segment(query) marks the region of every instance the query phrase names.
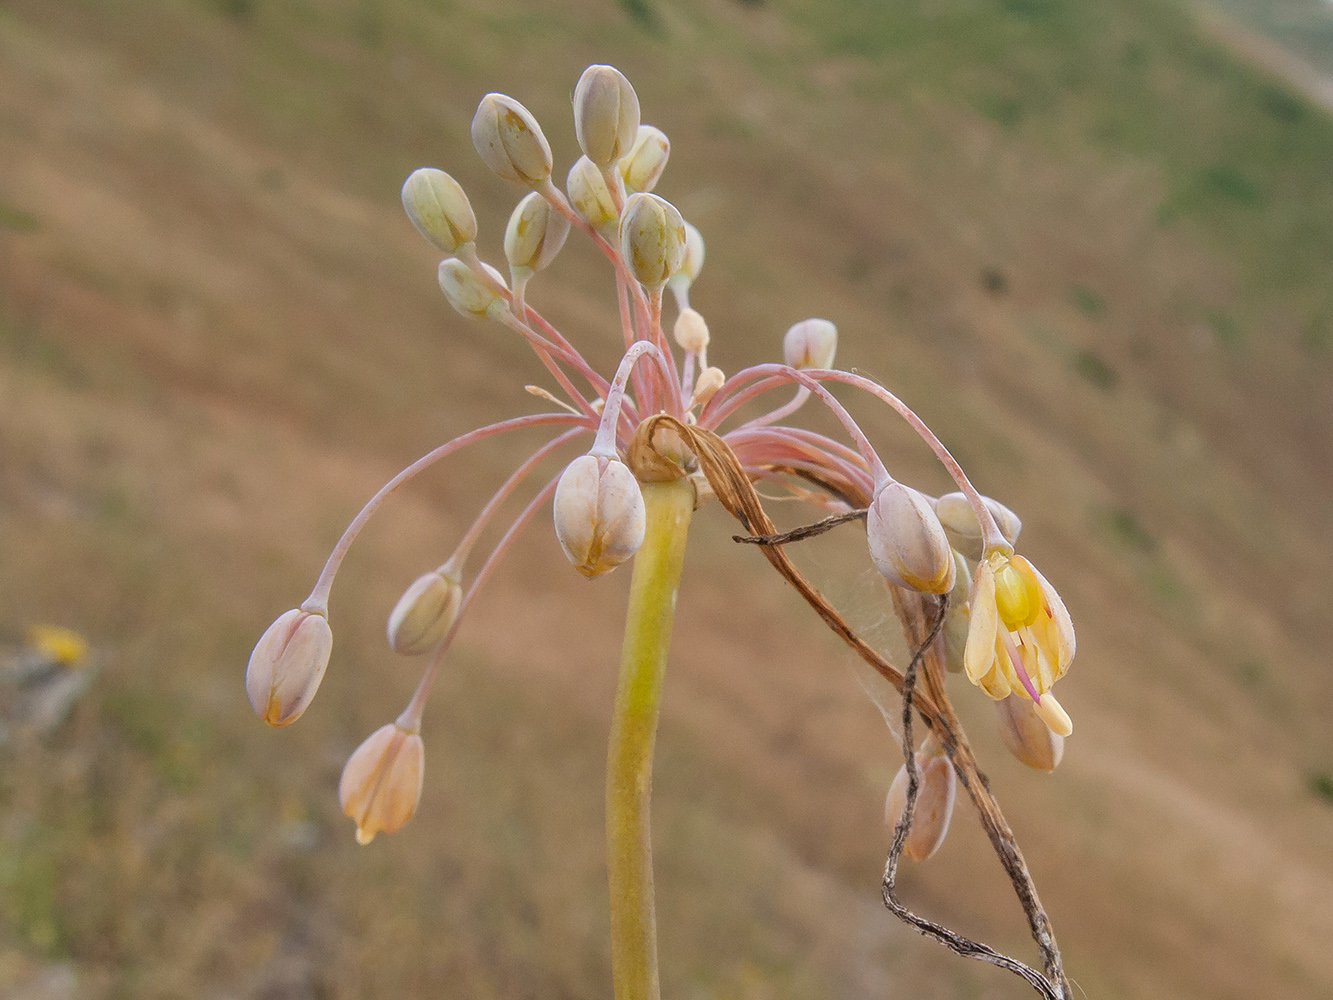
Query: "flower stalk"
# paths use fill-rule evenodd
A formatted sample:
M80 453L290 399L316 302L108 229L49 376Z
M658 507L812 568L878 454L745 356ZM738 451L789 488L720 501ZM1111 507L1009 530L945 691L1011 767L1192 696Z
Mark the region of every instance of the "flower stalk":
M615 1000L658 1000L659 990L650 829L650 808L653 755L666 662L687 535L695 500L694 486L684 479L642 484L647 517L645 539L634 560L621 663L608 751L606 814L613 980Z

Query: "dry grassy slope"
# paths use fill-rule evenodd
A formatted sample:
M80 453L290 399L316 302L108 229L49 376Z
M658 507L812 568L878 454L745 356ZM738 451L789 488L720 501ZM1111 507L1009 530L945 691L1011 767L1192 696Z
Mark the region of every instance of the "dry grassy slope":
M12 750L0 787L0 983L11 989L39 961L74 961L90 996L599 996L606 990L598 773L625 580L575 581L541 527L478 609L426 726L430 760L423 814L401 835L357 851L332 799L340 761L362 735L396 711L413 678L383 654L380 621L402 584L451 538L522 445L475 453L417 485L365 539L334 596L338 648L324 693L300 727L264 733L240 698L240 665L263 623L299 597L347 516L399 464L460 429L532 406L517 388L537 370L499 331L460 322L433 292L431 255L398 214L396 183L423 161L453 170L473 194L493 249L513 192L485 176L465 137L473 102L487 88L514 92L545 121L561 164L573 158L566 96L582 64L608 58L626 68L677 151L663 189L709 237L709 268L697 294L725 369L774 355L787 322L817 312L840 323L843 361L876 374L921 408L986 488L1024 513L1027 549L1064 591L1080 625L1081 661L1061 689L1079 725L1059 774L1043 779L997 755L986 706L959 692L1052 909L1074 974L1091 997L1324 997L1333 986L1333 812L1308 791L1309 774L1332 767L1327 681L1330 379L1308 259L1276 285L1279 223L1324 125L1302 117L1292 167L1249 218L1237 207L1176 209L1188 136L1133 151L1092 141L1077 121L1103 113L1096 89L1016 119L973 81L915 65L940 39L898 52L832 43L819 11L815 3L754 9L718 0L659 9L648 33L610 4L593 6L181 3L10 4L0 17L0 631L47 619L79 625L111 656L93 697L53 745ZM960 964L891 924L876 904L879 798L894 768L889 739L843 656L711 510L696 531L666 711L658 796L663 948L670 996L1023 996L998 974ZM1019 917L974 825L962 814L943 854L907 877L922 909L1021 951ZM1204 72L1186 27L1157 4L1108 6L1121 36L1167 24L1150 56L1155 99L1209 119L1241 70ZM605 273L573 243L532 296L581 341L615 342ZM812 550L812 565L868 624L883 616L852 537ZM901 429L861 406L895 468L927 488L944 480ZM999 63L972 74L1019 108ZM1052 5L1010 2L1009 20Z

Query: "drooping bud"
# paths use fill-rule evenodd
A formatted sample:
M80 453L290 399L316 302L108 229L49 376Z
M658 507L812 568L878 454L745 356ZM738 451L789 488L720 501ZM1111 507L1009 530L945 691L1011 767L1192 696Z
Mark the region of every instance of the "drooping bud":
M357 823L356 839L359 844L368 845L378 832L393 833L407 823L415 812L421 796L424 764L424 749L420 734L407 732L394 723L377 728L353 753L344 767L339 784L339 797L344 813Z
M800 369L809 368L826 369L832 367L837 347L837 330L834 324L824 319L812 318L791 325L784 337L784 361L791 367Z
M998 727L1003 743L1017 759L1029 767L1046 772L1053 772L1063 757L1064 737L1052 731L1038 714L1037 708L1029 698L1019 694L1013 694L995 702Z
M585 156L578 159L568 173L566 188L570 203L578 213L592 228L605 235L605 231L618 222L619 216L612 196L603 176L596 166Z
M955 561L947 538L926 497L919 492L894 481L890 481L876 493L867 513L867 534L871 557L880 573L893 583L917 591L940 594L951 590L956 579Z
M247 694L253 710L271 727L285 726L299 718L315 694L327 667L332 647L332 635L326 616L294 608L286 612L271 624L258 641L249 659L246 675Z
M969 597L972 581L971 574L965 559L956 551L952 554L955 562L955 578L943 627L943 635L946 670L956 673L963 670L967 637L970 627Z
M553 208L542 195L534 191L525 196L518 204L511 215L506 229L504 249L511 268L534 272L544 269L562 248L569 231L569 221Z
M690 307L680 311L673 328L674 338L679 346L686 351L697 353L702 352L710 343L710 335L706 322L700 313Z
M696 381L689 408L699 405L705 405L722 386L725 382L725 374L718 367L708 367L701 372Z
M634 143L640 122L640 109L637 95L628 80L619 70L607 65L594 64L587 67L580 77L573 95L574 126L578 142L585 155L598 167L605 169L627 154Z
M904 843L903 852L908 858L919 862L927 860L940 848L947 834L956 799L957 777L947 757L933 753L924 748L916 756L919 773L919 787L911 826ZM906 806L909 777L905 764L897 772L887 795L885 805L885 822L892 829L896 827Z
M942 495L935 503L936 513L955 548L970 559L978 560L983 556L984 544L981 527L975 512L962 491ZM1022 521L1013 511L991 498L983 496L982 501L993 516L1002 534L1011 545L1015 544L1022 528Z
M639 484L627 466L616 458L585 454L571 462L562 474L555 492L553 510L556 535L567 558L581 574L591 578L606 572L633 556L643 542L646 523L645 506Z
M461 244L475 241L477 234L477 223L468 199L461 186L448 174L435 168L419 168L411 173L403 184L401 198L405 212L417 231L438 249L447 254L453 254Z
M654 194L639 192L628 197L621 219L619 233L622 256L632 275L642 284L650 289L661 287L680 266L685 251L686 233L684 221L677 209L668 202Z
M440 262L437 274L439 285L449 303L461 314L474 318L483 318L506 307L506 302L500 294L481 280L470 267L457 258L448 258ZM505 283L500 273L488 265L482 265L503 288Z
M635 139L628 153L620 160L619 169L626 188L631 191L652 191L665 169L669 156L670 144L666 134L652 125L639 125Z
M481 158L492 171L502 178L520 182L535 187L548 179L552 169L552 152L537 121L521 103L503 94L491 93L482 98L471 124L471 133L474 145Z
M686 239L685 252L678 271L670 279L670 287L688 289L698 277L704 263L705 255L705 247L703 238L699 230L691 223L685 221Z
M404 655L416 655L427 652L442 640L457 618L463 594L460 581L447 576L439 570L433 570L418 577L403 593L389 616L386 629L389 645L397 653Z

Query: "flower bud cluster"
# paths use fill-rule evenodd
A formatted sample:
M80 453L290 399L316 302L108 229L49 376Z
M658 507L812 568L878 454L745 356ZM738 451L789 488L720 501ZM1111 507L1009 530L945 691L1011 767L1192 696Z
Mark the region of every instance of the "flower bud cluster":
M1008 507L978 494L929 429L886 389L852 372L835 370L838 329L824 318L793 323L782 340L783 364L755 366L728 378L709 362L710 326L688 299L706 257L703 237L670 202L655 193L671 153L665 133L641 121L638 95L623 74L608 65L592 65L580 77L573 95L574 129L582 154L568 171L563 195L552 182L552 151L534 115L514 98L493 92L481 98L470 126L475 150L497 176L530 187L509 215L502 242L509 278L477 256L478 223L466 193L451 175L429 166L412 171L402 186L402 205L412 225L445 258L438 263L438 285L451 306L466 317L495 319L527 339L567 398L535 386L529 389L556 405L558 411L514 418L458 437L397 474L349 525L305 604L280 616L259 638L246 669L247 695L256 714L273 727L290 724L307 708L327 668L333 641L325 609L334 573L365 518L397 486L457 446L517 427L561 425L561 430L517 468L481 511L448 560L410 583L387 616L386 641L395 654L430 657L416 692L398 720L374 731L349 757L339 785L340 799L361 843L404 826L421 796L424 752L419 730L423 705L462 614L503 550L537 509L550 499L556 538L575 571L592 579L633 558L645 540L647 511L639 479L705 478L701 433L719 435L748 478L807 480L793 495L810 498L810 484L828 491L822 505L843 509L851 497L870 497L865 519L869 556L880 574L897 586L950 599L940 638L945 662L993 698L1004 744L1026 765L1049 772L1058 764L1073 723L1049 691L1074 657L1074 630L1060 597L1028 561L1013 551L1023 523ZM572 226L586 230L615 267L625 350L611 382L524 299L527 285L561 250ZM853 419L827 388L830 382L858 384L895 408L922 435L964 491L931 497L892 478ZM904 853L918 861L932 856L946 836L958 787L954 769L931 738L915 756L921 783ZM531 470L579 434L596 433L591 450L574 459L529 502L464 590L461 571L487 520ZM815 432L779 423L811 398L819 398L842 423L856 450ZM721 422L765 391L796 383L796 398L723 434ZM908 771L902 768L887 793L886 821L895 825L906 802ZM662 313L664 289L671 288L677 309L669 339Z

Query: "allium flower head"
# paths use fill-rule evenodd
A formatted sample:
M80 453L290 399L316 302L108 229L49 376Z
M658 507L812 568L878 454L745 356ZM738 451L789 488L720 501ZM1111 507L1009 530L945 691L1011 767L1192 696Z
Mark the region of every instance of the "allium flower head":
M388 645L402 655L430 654L415 691L395 723L378 728L351 757L339 791L362 841L408 822L420 791L423 753L419 727L430 690L475 597L526 526L550 502L555 536L576 572L594 579L632 558L645 541L645 490L687 478L701 507L713 496L699 445L710 442L744 480L782 491L824 513L866 517L867 558L892 586L948 602L942 642L947 657L992 698L1026 698L1053 733L1068 734L1069 720L1048 691L1073 659L1074 641L1068 614L1055 591L1013 548L1021 523L1009 509L979 494L942 443L905 403L881 384L835 365L839 331L827 319L802 319L770 341L775 358L728 375L708 361L712 338L706 317L689 302L705 260L704 238L656 188L665 183L669 141L662 131L640 123L638 97L624 76L610 66L592 66L574 89L575 131L584 154L568 169L566 193L552 184L552 151L535 117L517 100L495 92L482 97L471 125L475 150L496 175L526 186L500 237L510 279L480 257L480 230L466 194L448 173L426 166L409 174L401 196L409 220L440 253L436 279L447 302L465 317L494 322L529 345L545 385L526 386L543 408L483 427L442 444L391 479L351 521L301 608L285 614L259 639L246 677L251 704L273 726L297 719L315 693L333 645L326 614L332 584L350 545L373 513L404 483L457 450L507 433L546 436L497 488L445 558L427 561L387 616ZM530 301L551 273L543 270L575 229L605 257L613 274L622 353L614 372L602 371L588 359L601 355L565 336ZM958 491L937 498L894 477L836 390L888 408L907 422L946 469ZM909 843L912 857L931 854L946 829L953 796L952 771L935 755L921 763L926 775L921 830ZM466 568L474 548L505 509L521 506L477 569ZM842 431L837 437L803 427L793 419L810 402L826 408Z

